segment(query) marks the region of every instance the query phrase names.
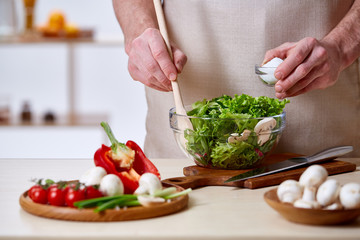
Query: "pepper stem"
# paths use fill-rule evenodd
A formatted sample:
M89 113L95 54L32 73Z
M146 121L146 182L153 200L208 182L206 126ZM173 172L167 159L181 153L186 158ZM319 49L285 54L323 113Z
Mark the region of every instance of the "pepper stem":
M118 142L113 133L108 123L106 122L101 122L101 125L104 129L109 138L110 141L112 145L111 146L112 151L115 153L117 152L117 148L120 147L121 149L125 149L128 150L128 147L123 143Z

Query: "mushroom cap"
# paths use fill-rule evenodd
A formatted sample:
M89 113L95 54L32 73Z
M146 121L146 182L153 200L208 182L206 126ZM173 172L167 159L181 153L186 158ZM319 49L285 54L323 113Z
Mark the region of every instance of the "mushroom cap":
M360 206L360 185L359 183L351 182L346 184L341 188L340 193L340 200L345 209L352 209L359 208Z
M275 84L277 81L276 76L275 78L274 73L276 69L283 61L282 59L276 57L271 60L263 65L261 66L263 67L261 71L267 74L265 75L259 75L259 77L270 84Z
M277 195L279 199L281 202L285 202L292 203L301 198L303 192L303 188L301 186L297 181L293 180L289 179L291 180L286 180L282 182L279 186L277 190Z
M101 180L107 173L105 169L101 167L97 166L89 169L81 176L79 181L87 186L95 185L100 184Z
M300 177L299 182L301 186L312 188L318 188L326 179L328 175L328 173L326 169L323 166L319 165L312 165L306 169L302 174Z
M122 195L124 192L124 188L123 184L121 180L117 175L113 174L109 174L104 177L101 180L99 189L103 194L107 196L111 196Z
M143 174L142 174L139 180L139 185L138 189L135 190L135 194L145 194L149 193L150 195L154 195L155 192L162 189L162 184L159 178L155 174L149 173L145 173Z
M323 206L327 206L332 204L338 199L341 187L338 181L334 179L329 179L322 183L318 189L316 196L317 201Z

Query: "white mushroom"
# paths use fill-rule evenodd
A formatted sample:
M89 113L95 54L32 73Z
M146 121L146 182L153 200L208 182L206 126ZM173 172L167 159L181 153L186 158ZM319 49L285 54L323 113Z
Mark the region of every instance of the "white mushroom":
M278 197L281 202L294 203L294 202L302 197L303 189L299 183L300 182L298 182L294 180L286 180L280 184L277 190L277 195Z
M95 185L100 184L101 179L107 174L107 173L104 168L100 167L93 167L85 172L80 178L79 181L87 186Z
M251 133L251 132L252 131L245 129L239 137L239 134L238 133L234 133L230 134L230 136L228 138L228 143L235 143L241 141L245 141L247 140Z
M135 190L134 194L140 195L143 194L147 194L154 195L155 192L162 189L162 184L160 180L155 174L149 173L146 173L142 174L139 180L139 187Z
M338 181L334 179L329 179L322 183L318 189L316 196L316 199L319 204L324 207L332 204L338 199L341 187Z
M262 75L259 75L260 78L269 84L275 84L278 80L274 75L276 69L283 61L282 59L278 58L273 58L273 59L261 66L261 71L267 74Z
M149 207L161 204L165 202L165 199L160 197L155 197L147 195L139 195L137 198L139 202L142 206Z
M299 181L300 185L304 187L304 191L302 199L308 202L316 201L315 200L316 192L318 187L325 181L328 175L327 170L323 167L320 165L312 165L305 170L300 177Z
M276 121L274 118L270 117L266 118L265 118L258 122L255 127L254 130L258 137L258 144L261 146L270 139L271 131L276 125Z
M358 183L350 182L352 183L348 183L343 186L340 191L340 200L345 209L351 209L360 208L360 184Z
M308 201L301 199L299 199L295 201L293 206L295 207L302 208L313 209L317 209L321 208L321 206L318 202L314 201Z
M122 182L120 178L116 175L114 174L109 174L104 177L101 180L99 189L104 195L109 196L123 195L124 191L124 187Z
M340 202L334 202L336 203L332 203L332 204L325 207L324 210L339 210L343 208L343 207Z

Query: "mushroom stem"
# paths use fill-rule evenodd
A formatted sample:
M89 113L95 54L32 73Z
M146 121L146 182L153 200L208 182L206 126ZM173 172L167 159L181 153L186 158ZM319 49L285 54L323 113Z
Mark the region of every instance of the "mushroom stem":
M301 199L298 200L294 202L294 207L302 208L313 209L319 209L321 207L319 203L315 201L308 201Z
M305 187L304 190L302 198L305 201L309 201L307 202L315 201L316 192L316 188L314 187Z

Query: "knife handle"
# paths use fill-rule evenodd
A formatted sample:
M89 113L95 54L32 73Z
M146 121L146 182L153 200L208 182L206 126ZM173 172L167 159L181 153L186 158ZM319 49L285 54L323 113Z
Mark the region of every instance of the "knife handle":
M307 162L310 163L314 163L321 162L327 160L333 159L337 157L341 156L350 152L353 151L353 147L351 146L339 146L341 147L336 147L327 149L323 151L317 153L308 157L307 158Z

